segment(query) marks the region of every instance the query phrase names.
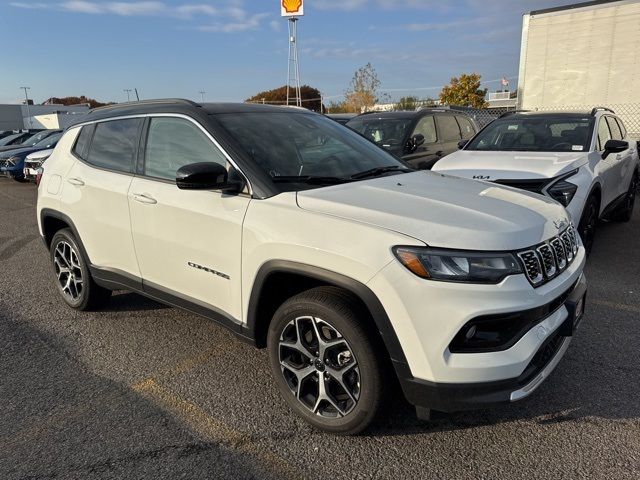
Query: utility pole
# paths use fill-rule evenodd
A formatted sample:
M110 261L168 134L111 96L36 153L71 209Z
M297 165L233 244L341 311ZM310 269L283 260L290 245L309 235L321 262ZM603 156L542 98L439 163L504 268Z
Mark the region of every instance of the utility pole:
M140 100L139 96L138 91L136 86L134 89L136 96L137 101L141 101Z
M204 96L206 92L207 91L202 90L200 91L199 92L201 96L201 102L204 103Z
M130 94L132 91L132 89L125 89L122 91L126 92L127 96L127 102L130 102Z
M25 103L27 111L27 116L29 120L29 128L32 128L32 121L31 117L29 101L28 94L28 90L30 90L30 87L28 87L22 86L24 87L20 87L20 89L23 89L25 93Z

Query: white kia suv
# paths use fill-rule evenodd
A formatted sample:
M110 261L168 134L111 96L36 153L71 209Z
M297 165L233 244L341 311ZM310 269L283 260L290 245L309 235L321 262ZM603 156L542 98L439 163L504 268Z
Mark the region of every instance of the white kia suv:
M507 113L487 126L468 142L461 142L461 149L438 162L432 170L461 177L493 182L545 195L556 200L566 207L581 236L587 251L591 251L598 219L629 221L632 215L639 176L639 164L637 142L629 140L623 122L610 109L598 107L587 113L565 112L523 112Z
M303 109L243 104L196 104L181 99L132 103L96 109L68 129L45 165L38 191L38 226L50 255L53 280L67 305L80 311L100 306L115 289L128 289L212 319L258 347L267 347L274 379L289 407L309 423L330 433L357 433L371 423L396 377L406 397L423 417L431 411L454 411L519 400L531 394L552 371L566 351L583 310L587 284L582 273L586 253L564 209L554 201L528 192L408 168L403 162L336 122Z

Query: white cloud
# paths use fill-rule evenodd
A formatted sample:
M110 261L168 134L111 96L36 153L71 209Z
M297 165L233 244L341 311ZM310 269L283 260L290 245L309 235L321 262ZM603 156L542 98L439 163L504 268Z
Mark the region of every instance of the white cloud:
M160 1L108 2L102 2L83 0L71 0L62 2L53 2L48 4L40 2L13 2L9 4L14 7L33 10L38 9L52 9L82 14L99 15L134 16L168 16L181 18L185 20L200 19L204 17L216 18L217 22L196 27L197 30L210 32L235 33L259 28L264 20L272 15L264 13L250 14L244 9L244 0L228 0L219 2L216 6L205 3L195 3L176 5ZM270 25L275 31L279 28L273 20Z

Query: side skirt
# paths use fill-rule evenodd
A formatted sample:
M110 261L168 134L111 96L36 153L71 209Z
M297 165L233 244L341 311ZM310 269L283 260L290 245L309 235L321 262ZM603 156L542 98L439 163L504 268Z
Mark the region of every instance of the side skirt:
M193 313L209 319L231 331L242 341L255 345L255 341L248 328L239 321L222 311L176 292L121 271L90 266L90 272L95 282L102 287L112 290L123 289L133 291L155 301Z

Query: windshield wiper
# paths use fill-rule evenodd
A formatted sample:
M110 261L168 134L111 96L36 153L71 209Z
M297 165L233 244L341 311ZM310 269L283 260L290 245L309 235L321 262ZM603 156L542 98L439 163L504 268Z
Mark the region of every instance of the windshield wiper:
M361 172L351 175L350 179L361 179L378 176L384 173L391 172L410 172L415 170L410 168L402 166L388 166L386 167L377 167Z
M344 183L351 181L347 178L330 176L276 176L272 177L272 181L276 183L301 183L313 185L328 185Z

